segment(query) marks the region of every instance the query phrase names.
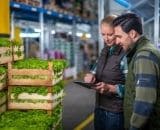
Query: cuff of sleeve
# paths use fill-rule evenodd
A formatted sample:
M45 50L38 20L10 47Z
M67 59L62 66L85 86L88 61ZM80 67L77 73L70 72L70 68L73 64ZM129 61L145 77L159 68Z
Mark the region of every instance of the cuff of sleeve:
M118 96L122 98L123 96L122 92L120 90L120 86L118 85L116 85L116 92L118 95Z

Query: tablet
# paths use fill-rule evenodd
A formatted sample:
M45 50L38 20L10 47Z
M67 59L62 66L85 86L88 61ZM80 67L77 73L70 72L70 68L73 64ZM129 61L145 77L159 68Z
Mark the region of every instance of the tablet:
M93 89L91 88L96 87L96 84L83 82L84 81L74 81L74 83L75 83L82 86L83 87L90 89Z

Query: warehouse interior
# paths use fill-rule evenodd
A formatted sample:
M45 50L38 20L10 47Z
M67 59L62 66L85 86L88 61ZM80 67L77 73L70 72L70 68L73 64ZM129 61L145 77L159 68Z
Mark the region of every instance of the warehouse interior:
M155 44L156 48L160 49L160 0L76 0L7 0L3 1L1 0L0 3L0 81L0 121L8 114L9 119L4 120L4 123L0 124L0 130L7 130L11 129L15 130L23 129L29 130L33 129L40 130L50 129L55 130L94 130L93 121L94 116L93 114L95 106L95 91L93 90L82 87L73 82L77 80L83 80L85 74L90 71L90 70L96 61L104 45L104 44L99 27L102 19L106 16L112 14L120 15L127 12L132 12L140 16L143 24L143 31L145 36ZM27 119L22 119L15 121L12 120L25 116L30 119L32 114L36 114L31 122ZM28 115L18 114L20 112L30 112ZM20 128L18 129L13 124L16 122ZM43 95L34 95L35 91ZM44 110L46 113L42 111L29 111L32 110ZM26 69L23 71L17 71L21 69ZM14 53L18 55L14 58ZM38 90L38 86L43 87ZM27 90L29 87L34 89ZM23 92L22 95L18 96L21 92ZM14 81L14 75L17 79ZM18 50L14 50L17 46ZM39 80L35 80L38 76ZM37 119L41 117L41 121ZM49 80L46 79L48 75ZM10 124L8 127L6 123ZM35 99L39 101L31 100ZM25 126L22 125L24 122Z

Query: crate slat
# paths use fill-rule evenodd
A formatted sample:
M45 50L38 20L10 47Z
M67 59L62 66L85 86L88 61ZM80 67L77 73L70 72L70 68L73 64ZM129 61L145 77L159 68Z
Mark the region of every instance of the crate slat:
M45 75L49 77L51 72L49 70L35 69L11 69L11 71L9 73L12 75Z
M45 86L46 86L46 87L51 85L51 82L49 80L35 79L13 79L9 80L9 85L12 85L10 86L15 85L21 85L30 86L35 85L36 88L36 86L39 87L40 85ZM39 86L37 86L38 84Z
M53 107L51 103L23 103L9 102L8 104L8 108L11 109L39 109L48 110L52 110Z
M32 100L56 100L58 98L63 97L64 93L64 90L60 90L62 91L57 94L54 94L54 95L51 93L49 93L45 96L34 93L32 94L26 93L22 93L18 95L18 99L27 100L31 99ZM14 96L14 94L11 94L11 99L15 99Z

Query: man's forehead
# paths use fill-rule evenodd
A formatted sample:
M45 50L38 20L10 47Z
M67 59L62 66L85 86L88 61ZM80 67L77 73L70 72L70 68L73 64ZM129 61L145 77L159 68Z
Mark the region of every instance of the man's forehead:
M121 26L118 26L114 27L115 30L122 31L122 30Z

